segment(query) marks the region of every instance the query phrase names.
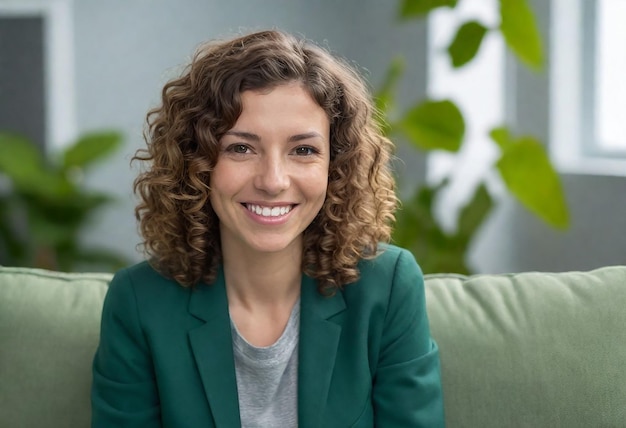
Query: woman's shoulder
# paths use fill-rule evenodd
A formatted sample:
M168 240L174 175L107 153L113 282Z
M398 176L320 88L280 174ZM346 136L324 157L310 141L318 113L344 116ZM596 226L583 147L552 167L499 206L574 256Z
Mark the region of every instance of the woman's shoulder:
M112 284L125 283L133 283L137 282L142 283L153 283L159 285L169 285L176 282L163 275L148 261L141 261L141 262L122 268L116 272L112 281Z
M359 263L360 281L367 280L371 278L392 278L398 275L404 275L408 274L413 275L422 276L422 272L412 253L406 249L390 244L380 244L376 255L372 258L364 259Z
M124 268L116 272L109 286L109 293L129 293L131 292L137 296L155 295L172 294L170 295L182 294L186 294L187 289L178 284L176 281L164 275L157 270L147 261L143 261L138 263Z
M363 260L358 264L360 279L344 288L344 295L350 299L366 300L389 299L391 295L421 294L423 290L423 274L412 253L405 249L389 244L381 244L375 257Z

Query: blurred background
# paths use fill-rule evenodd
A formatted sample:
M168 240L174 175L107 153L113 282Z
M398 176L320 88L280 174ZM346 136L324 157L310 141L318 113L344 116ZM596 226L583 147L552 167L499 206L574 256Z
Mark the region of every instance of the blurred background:
M111 270L142 259L134 214L133 180L139 168L129 160L144 143L142 135L146 112L158 103L162 84L179 73L201 41L274 26L307 37L351 61L367 79L387 120L384 125L398 147L396 168L403 204L395 242L412 249L427 272L448 271L479 273L582 270L626 262L626 85L621 77L626 70L625 31L626 1L622 0L318 0L106 0L0 0L0 264L36 266L62 270Z

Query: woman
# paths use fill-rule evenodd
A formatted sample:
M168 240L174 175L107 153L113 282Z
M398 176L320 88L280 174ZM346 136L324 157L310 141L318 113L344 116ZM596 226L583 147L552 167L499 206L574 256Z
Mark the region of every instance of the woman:
M134 183L141 201L136 211L149 261L118 272L110 285L103 310L101 340L94 360L93 427L442 427L443 416L438 353L429 331L421 272L410 253L387 244L397 200L388 163L392 145L379 131L366 87L354 70L321 48L278 31L265 31L203 45L181 77L167 83L162 94L162 105L148 114L147 148L135 157L149 165Z

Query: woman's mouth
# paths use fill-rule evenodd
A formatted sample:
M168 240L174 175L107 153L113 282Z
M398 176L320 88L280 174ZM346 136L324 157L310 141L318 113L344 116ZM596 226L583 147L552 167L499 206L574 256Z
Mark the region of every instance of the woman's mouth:
M264 217L277 217L285 215L290 212L294 205L272 206L265 206L254 204L245 203L244 206L251 212L257 215Z

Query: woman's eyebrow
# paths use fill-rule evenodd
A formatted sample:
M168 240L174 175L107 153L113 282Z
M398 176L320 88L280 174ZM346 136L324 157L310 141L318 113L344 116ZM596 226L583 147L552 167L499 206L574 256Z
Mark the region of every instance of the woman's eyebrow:
M322 135L317 132L314 131L306 133L293 135L289 139L290 142L295 142L308 139L314 138L318 138L323 139Z
M260 141L261 137L257 135L249 132L239 131L230 130L225 133L225 135L231 135L248 140L255 141Z
M228 130L225 134L235 136L246 140L258 142L262 139L259 135L249 132L232 130ZM308 139L317 138L323 139L321 134L315 131L305 133L297 134L289 137L288 142L296 142Z

